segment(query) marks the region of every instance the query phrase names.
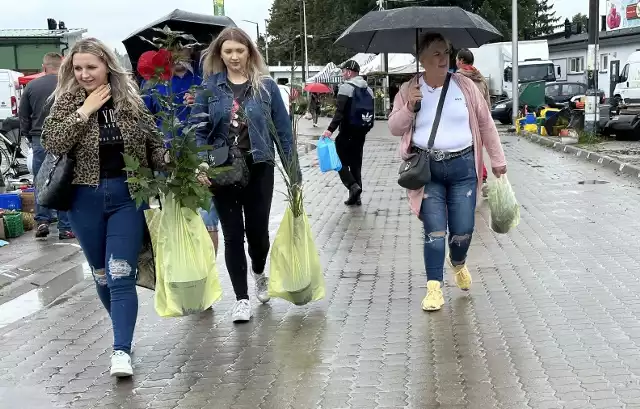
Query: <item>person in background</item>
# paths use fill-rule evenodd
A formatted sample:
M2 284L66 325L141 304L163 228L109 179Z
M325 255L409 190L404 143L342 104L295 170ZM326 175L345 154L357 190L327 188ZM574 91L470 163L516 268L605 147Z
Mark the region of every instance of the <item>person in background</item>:
M34 180L46 157L46 152L42 144L42 128L45 118L49 115L51 104L50 97L55 90L58 79L58 72L63 60L62 54L54 53L48 53L44 55L42 67L45 75L28 83L23 92L19 107L20 129L21 135L29 141L33 150L32 168ZM41 206L36 202L36 213L35 218L37 225L35 237L42 239L48 237L50 233L49 226L54 218L52 210ZM75 238L69 222L67 212L57 211L58 223L58 237L63 240Z
M309 106L309 110L312 116L313 127L318 127L318 120L320 113L321 104L320 101L320 94L312 92L310 93Z
M471 80L459 73L448 73L451 45L440 33L425 33L419 40L417 57L425 71L403 84L395 98L393 111L389 117L388 125L392 135L401 137L400 152L405 161L411 154L423 152L430 155L431 179L423 188L407 191L411 210L420 219L424 229L423 247L425 268L427 277L427 292L422 302L422 309L426 311L440 310L444 303L442 287L447 243L449 248L448 261L452 267L456 284L461 290L468 291L472 283L472 278L467 265L467 255L475 227L475 212L480 183L480 174L483 164L483 146L487 151L494 175L498 177L506 173L506 161L498 133L483 96ZM429 148L429 141L443 88L448 78L450 79L433 145ZM421 107L416 114L415 105L419 100Z
M174 95L173 102L176 106L180 106L176 113L176 117L180 120L182 126L177 129L176 135L181 135L182 127L186 124L194 101L193 90L202 84L202 79L198 69L198 65L192 55L190 49L183 49L180 54L174 56L173 75L170 81L171 90L164 84L160 83L143 94L143 100L151 113L155 116L159 128L162 129L162 120L157 114L162 112L163 108L157 98L157 94L164 96L168 96L170 92ZM205 224L211 238L216 254L218 249L219 239L218 229L219 223L219 219L212 199L208 209L199 209L199 212ZM169 130L164 134L168 144L173 137Z
M354 60L348 60L342 67L342 74L345 82L339 86L336 104L336 111L327 129L322 136L329 137L339 128L339 132L336 138L336 149L342 165L339 175L342 182L348 190L349 194L348 199L344 202L346 206L361 205L362 179L361 175L364 145L366 136L373 126L374 104L374 93L363 78L359 75L360 65Z
M291 92L290 87L286 84L288 84L288 78L279 78L277 81L278 87L287 112L287 113L292 121L293 117L291 111Z
M472 80L478 88L486 101L488 109L491 110L491 104L488 84L480 72L473 66L474 60L474 55L469 49L463 48L457 53L456 60L457 72ZM488 173L486 168L483 164L482 191L483 198L488 196L487 181Z
M73 173L74 190L69 218L92 272L99 298L109 315L113 330L113 352L111 358L111 376L126 377L133 375L130 353L138 311L136 284L138 259L143 243L146 226L144 211L147 206L137 206L132 196L134 189L126 180L134 175L125 171L124 154L129 155L142 166L157 170L165 170L170 160L169 152L163 145L163 138L141 98L137 84L109 47L95 38L83 38L73 46L60 68L58 83L54 93L55 101L43 126L42 136L45 149L56 155L62 155L74 150L75 159Z
M190 123L197 124L196 141L199 146L211 146L215 149L232 143L242 152L249 171L249 183L243 187L233 185L216 187L213 196L222 227L225 246L225 260L236 298L231 315L233 322L246 322L251 319L252 311L248 293L248 269L244 243L246 235L257 300L266 304L270 299L268 292L268 279L265 270L270 245L269 236L269 221L274 189L276 151L274 141L283 149L278 149L282 163L290 163L296 157L290 118L276 82L269 76L263 58L255 44L246 32L238 28L228 27L223 30L203 54L204 89L197 92ZM206 186L212 186L205 172L200 172L197 179ZM299 168L296 163L299 178Z

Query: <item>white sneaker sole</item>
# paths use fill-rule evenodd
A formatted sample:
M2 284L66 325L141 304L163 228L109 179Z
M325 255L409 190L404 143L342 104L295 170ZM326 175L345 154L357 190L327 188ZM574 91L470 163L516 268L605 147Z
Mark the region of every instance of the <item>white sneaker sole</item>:
M110 373L112 377L122 378L129 377L133 376L133 372L132 368L126 368L123 367L119 368L112 368Z
M248 319L245 319L245 317L237 317L233 319L234 324L235 323L241 323L248 322L252 319L251 318L250 316Z

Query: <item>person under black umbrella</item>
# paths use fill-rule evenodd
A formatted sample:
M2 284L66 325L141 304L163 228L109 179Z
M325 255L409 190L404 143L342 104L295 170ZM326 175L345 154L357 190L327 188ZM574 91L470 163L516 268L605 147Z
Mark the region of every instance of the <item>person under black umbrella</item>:
M402 137L400 151L405 161L415 154L427 155L431 179L421 188L408 191L411 210L422 221L424 229L424 259L427 278L427 293L422 302L423 311L433 311L441 309L444 303L442 286L448 230L449 263L453 269L457 286L463 290L469 290L472 280L467 264L467 254L474 230L476 201L481 183L483 160L483 146L488 151L494 176L499 177L506 172L506 162L498 133L485 100L473 81L461 74L448 72L451 49L449 41L439 33L426 33L418 40L417 57L425 71L404 83L395 98L392 112L387 123L393 135ZM421 110L416 110L417 103L421 103Z

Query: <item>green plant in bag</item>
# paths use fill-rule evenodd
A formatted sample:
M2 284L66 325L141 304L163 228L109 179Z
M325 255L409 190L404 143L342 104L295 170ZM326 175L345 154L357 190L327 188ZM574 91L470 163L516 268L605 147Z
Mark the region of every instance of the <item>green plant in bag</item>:
M502 175L501 177L494 180L489 183L488 199L491 216L491 229L497 233L504 234L519 224L520 218L520 208L511 185L508 180L506 175Z

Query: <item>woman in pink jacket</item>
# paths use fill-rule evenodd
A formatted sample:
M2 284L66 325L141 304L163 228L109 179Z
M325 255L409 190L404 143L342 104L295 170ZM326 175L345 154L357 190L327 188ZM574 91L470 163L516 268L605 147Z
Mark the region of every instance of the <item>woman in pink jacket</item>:
M441 288L448 230L449 262L455 273L455 282L460 289L469 290L472 280L466 264L467 254L474 229L476 200L482 184L483 146L488 151L494 176L499 177L506 172L506 162L498 134L485 100L473 81L459 74L452 74L435 139L430 154L431 181L422 189L408 191L410 207L423 223L425 232L424 257L427 276L427 293L422 302L423 311L440 310L445 301ZM449 68L451 46L444 37L436 33L426 33L419 42L418 57L425 71L403 85L394 100L394 106L388 122L392 135L401 136L401 154L404 159L417 150L426 150L439 99ZM421 109L414 114L414 107L417 101L421 101Z

